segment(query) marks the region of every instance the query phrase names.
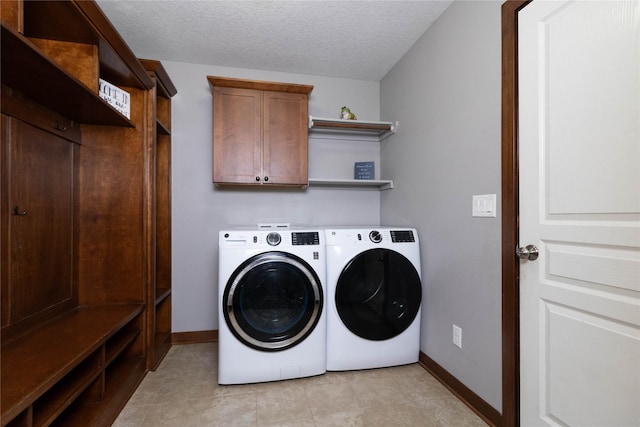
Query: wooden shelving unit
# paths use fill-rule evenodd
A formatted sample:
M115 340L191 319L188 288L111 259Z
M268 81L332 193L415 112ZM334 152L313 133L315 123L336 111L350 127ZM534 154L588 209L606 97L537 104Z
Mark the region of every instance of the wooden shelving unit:
M1 35L2 43L1 62L2 84L20 91L35 101L80 123L86 123L134 127L136 126L114 109L98 96L97 90L90 89L56 64L25 37L8 27L3 22ZM54 84L47 84L47 82L57 82ZM71 98L75 102L68 102ZM23 71L30 70L29 74Z
M153 150L155 161L150 173L155 186L149 197L151 204L150 208L155 214L154 232L149 243L154 249L154 267L149 272L147 319L148 323L147 344L147 368L152 371L157 368L171 346L171 318L172 296L171 271L171 112L171 98L178 92L160 61L141 59L140 61L156 85L150 100L149 123L155 123L155 132L150 133L150 145Z
M139 62L95 2L80 0L44 1L5 0L0 3L2 104L0 143L0 231L1 334L0 425L13 427L111 425L150 367L157 365L170 346L171 283L170 278L170 98L176 91L159 63L149 60L150 71ZM131 119L124 117L97 95L100 77L130 93Z

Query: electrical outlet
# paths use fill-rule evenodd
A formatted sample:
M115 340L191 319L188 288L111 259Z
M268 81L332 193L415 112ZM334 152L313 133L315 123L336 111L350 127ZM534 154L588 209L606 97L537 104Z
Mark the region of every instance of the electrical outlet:
M461 344L462 338L462 329L458 326L454 324L453 327L453 344L460 348L462 347L462 342Z

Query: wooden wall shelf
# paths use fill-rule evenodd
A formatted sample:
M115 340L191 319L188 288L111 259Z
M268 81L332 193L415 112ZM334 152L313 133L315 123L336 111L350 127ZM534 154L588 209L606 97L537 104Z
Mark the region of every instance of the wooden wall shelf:
M109 105L99 97L97 86L94 91L86 86L49 59L28 39L3 24L0 37L2 41L1 62L2 84L17 89L37 102L79 123L135 127L133 123Z
M361 120L348 120L324 118L309 116L309 130L311 136L318 133L338 135L350 135L355 137L370 136L374 136L376 141L383 141L397 131L398 122L365 121Z
M309 186L318 187L336 187L368 190L387 190L393 188L393 180L366 180L344 179L315 179L309 178Z
M98 47L97 51L100 76L115 85L145 89L152 89L155 85L132 51L94 1L78 0L69 1L24 1L24 36L29 37L94 45Z

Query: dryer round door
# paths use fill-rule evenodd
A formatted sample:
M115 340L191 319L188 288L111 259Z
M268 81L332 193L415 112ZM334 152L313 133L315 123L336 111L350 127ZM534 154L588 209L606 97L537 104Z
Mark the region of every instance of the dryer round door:
M422 293L420 277L412 263L401 254L389 249L376 248L362 252L353 258L343 270L336 285L335 302L337 311L344 325L353 333L367 340L384 340L392 338L402 333L412 324L420 309Z
M236 269L226 285L222 303L225 320L232 333L243 343L253 348L264 351L281 351L292 347L303 341L315 328L322 314L323 302L323 293L321 283L316 273L304 260L292 254L281 252L268 252L251 257Z

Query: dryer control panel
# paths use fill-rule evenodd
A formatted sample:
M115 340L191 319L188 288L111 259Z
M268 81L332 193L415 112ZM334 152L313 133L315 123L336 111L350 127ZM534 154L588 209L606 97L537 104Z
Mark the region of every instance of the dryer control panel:
M343 246L376 247L388 245L392 245L397 248L398 245L407 246L418 245L419 238L416 228L390 227L379 226L379 227L352 229L344 227L329 229L325 229L325 242L326 246Z
M415 242L414 234L412 230L391 230L389 231L392 243L402 243ZM374 230L369 233L369 239L374 243L381 243L383 239L383 236L380 231ZM361 236L362 235L358 234L358 239L361 240Z
M415 238L413 232L414 231L409 230L395 231L397 230L392 230L390 231L392 242L396 243L400 243L415 242Z

